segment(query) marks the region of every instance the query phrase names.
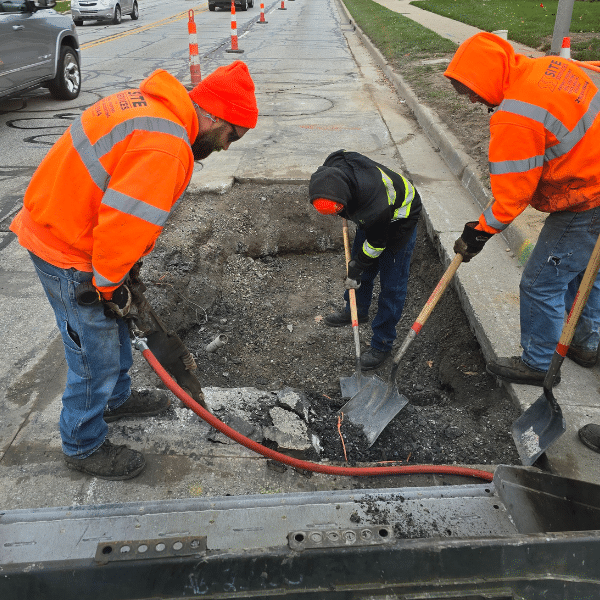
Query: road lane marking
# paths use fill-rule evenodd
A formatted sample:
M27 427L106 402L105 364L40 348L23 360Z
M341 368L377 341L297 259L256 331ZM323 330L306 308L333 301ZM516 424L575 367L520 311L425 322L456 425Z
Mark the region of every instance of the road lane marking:
M127 31L113 34L99 40L94 40L80 45L80 49L84 50L92 48L102 44L110 42L155 28L167 24L173 23L188 18L188 11L183 12L157 21L145 26L141 26ZM204 4L191 9L200 13L207 12L207 5Z

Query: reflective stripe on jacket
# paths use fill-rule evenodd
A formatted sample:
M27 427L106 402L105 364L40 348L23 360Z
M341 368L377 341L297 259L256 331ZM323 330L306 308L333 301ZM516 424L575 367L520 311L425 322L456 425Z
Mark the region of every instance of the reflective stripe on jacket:
M597 173L600 162L600 117L600 84L592 72L581 68L573 61L554 56L533 59L514 53L511 44L493 34L479 33L460 46L445 74L461 82L492 104L500 105L490 119L490 179L495 202L481 215L478 228L493 233L503 230L529 205L543 212L573 211L580 212L600 205L600 178Z
M37 169L26 191L23 208L10 226L23 246L44 260L59 267L93 271L95 286L108 297L121 283L134 263L151 250L174 205L183 194L192 175L194 162L190 144L198 135L198 120L192 103L184 86L164 70L158 70L141 83L140 89L126 90L103 99L84 111L56 143Z

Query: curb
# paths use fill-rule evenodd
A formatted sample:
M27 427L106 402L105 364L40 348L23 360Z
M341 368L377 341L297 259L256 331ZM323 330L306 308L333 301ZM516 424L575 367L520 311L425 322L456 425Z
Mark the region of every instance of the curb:
M437 148L449 168L476 201L483 212L492 200L490 192L482 184L476 169L467 153L462 149L462 145L433 111L421 103L412 89L400 74L396 73L379 50L355 22L342 0L337 0L348 21L377 64L392 83L398 94L403 98L432 144ZM525 264L537 239L542 224L532 227L527 231L514 220L507 229L499 235L503 237L508 246L518 259L521 265Z

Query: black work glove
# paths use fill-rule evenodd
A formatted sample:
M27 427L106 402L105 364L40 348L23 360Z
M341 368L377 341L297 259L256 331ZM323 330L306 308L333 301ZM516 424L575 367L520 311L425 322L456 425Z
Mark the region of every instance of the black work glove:
M347 271L347 275L344 282L344 286L346 290L354 289L358 289L361 284L361 278L363 270L360 268L355 260L350 260L348 264Z
M471 258L475 257L483 248L485 243L494 235L484 231L476 230L475 227L479 222L475 221L466 223L461 237L456 240L454 246L454 253L463 255L463 262L469 262Z
M113 292L111 300L104 300L104 313L107 318L124 318L130 311L132 297L129 289L124 283Z

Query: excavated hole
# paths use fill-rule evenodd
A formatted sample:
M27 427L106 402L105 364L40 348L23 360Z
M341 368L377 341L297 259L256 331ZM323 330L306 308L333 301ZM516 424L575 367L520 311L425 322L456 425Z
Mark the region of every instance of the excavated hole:
M170 220L154 251L145 259L142 276L148 287L147 297L168 328L176 331L197 360L197 375L205 391L219 388L214 412L233 427L272 448L308 459L356 462L397 461L410 464L520 464L509 428L520 413L486 370L484 358L453 289L448 289L404 358L398 372L397 386L410 401L368 450L363 449L360 431L347 422L338 423L338 411L346 402L341 398L339 379L353 374L357 365L351 328L327 328L321 319L342 306L342 279L345 267L341 219L319 215L308 203L307 185L281 185L235 184L228 193L187 196ZM398 329L397 349L444 271L422 221L412 262L407 301ZM371 333L370 324L360 326L361 347L367 349ZM220 334L228 341L212 353L204 348ZM389 364L377 374L387 381ZM278 419L287 416L293 419L280 428ZM219 434L211 433L211 439L219 442Z

